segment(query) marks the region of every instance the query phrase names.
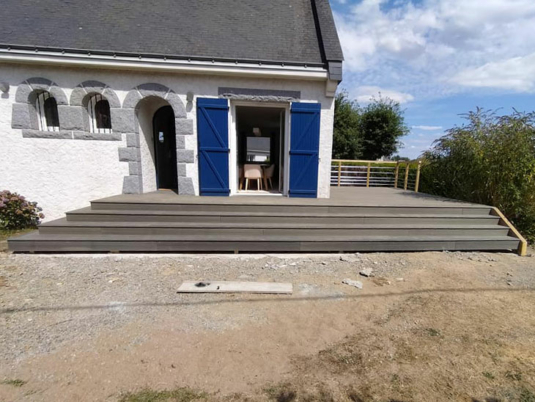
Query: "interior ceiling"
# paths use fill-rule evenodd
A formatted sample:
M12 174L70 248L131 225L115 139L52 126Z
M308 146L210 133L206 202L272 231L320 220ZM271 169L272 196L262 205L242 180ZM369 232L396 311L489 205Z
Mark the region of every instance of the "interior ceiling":
M285 109L277 108L255 107L238 107L236 109L237 119L238 125L243 128L250 127L279 128L280 122L280 113Z

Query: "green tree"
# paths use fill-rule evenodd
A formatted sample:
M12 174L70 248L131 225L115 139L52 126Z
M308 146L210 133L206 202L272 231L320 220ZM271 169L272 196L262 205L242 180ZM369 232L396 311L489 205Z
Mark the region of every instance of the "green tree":
M393 161L410 161L410 158L408 157L403 157L399 155L395 155L390 157L390 159Z
M359 134L359 107L356 102L349 100L348 96L346 92L341 92L336 95L335 102L334 133L333 134L333 159L358 159L361 155L361 137Z
M400 145L400 138L410 132L405 124L403 111L398 103L388 98L380 97L364 107L360 107L358 103L349 99L347 92L339 92L335 99L335 109L333 143L333 159L364 159L373 160L393 155Z
M391 99L379 96L379 98L374 98L371 103L361 110L359 124L362 141L362 158L368 160L375 160L384 157L388 157L397 152L399 146L401 145L400 138L410 132L404 121L404 114L399 103Z
M497 207L506 215L529 240L535 240L535 113L522 113L514 111L511 115L498 116L494 113L478 109L465 115L467 124L448 130L446 135L436 141L431 149L424 153L425 162L422 168L420 187L423 192Z

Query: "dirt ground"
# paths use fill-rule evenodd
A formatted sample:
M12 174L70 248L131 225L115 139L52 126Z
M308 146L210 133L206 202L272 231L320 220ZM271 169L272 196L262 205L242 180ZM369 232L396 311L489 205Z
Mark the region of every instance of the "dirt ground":
M200 256L80 255L53 256L0 254L0 401L238 401L348 401L367 402L452 401L481 402L504 401L535 402L535 258L511 254L430 252L426 253L299 255ZM207 294L176 294L176 290L183 280L231 280L292 282L294 287L293 295ZM363 290L341 283L345 278L362 281ZM374 278L358 276L363 268L373 268Z

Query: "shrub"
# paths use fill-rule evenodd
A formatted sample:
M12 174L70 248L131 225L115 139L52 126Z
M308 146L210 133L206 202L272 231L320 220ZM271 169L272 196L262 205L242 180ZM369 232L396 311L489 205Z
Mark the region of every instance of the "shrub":
M5 190L0 193L0 228L7 230L19 230L29 228L34 228L40 223L40 219L44 219L44 214L41 212L42 208L38 207L36 202L29 202L21 195Z
M478 109L465 115L468 123L460 127L454 127L434 143L432 149L424 153L425 161L422 170L420 188L423 192L497 207L532 243L535 239L535 113L522 113L515 111L510 115L498 116L494 113Z

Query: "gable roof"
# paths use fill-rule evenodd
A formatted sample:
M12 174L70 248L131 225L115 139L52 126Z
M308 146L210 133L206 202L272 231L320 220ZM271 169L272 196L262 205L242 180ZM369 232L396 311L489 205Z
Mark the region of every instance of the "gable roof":
M188 59L212 59L220 61L247 61L327 66L329 61L342 61L343 57L328 0L109 0L2 0L2 23L0 27L0 45L13 47L141 55L155 55Z

